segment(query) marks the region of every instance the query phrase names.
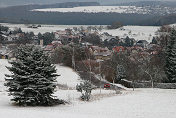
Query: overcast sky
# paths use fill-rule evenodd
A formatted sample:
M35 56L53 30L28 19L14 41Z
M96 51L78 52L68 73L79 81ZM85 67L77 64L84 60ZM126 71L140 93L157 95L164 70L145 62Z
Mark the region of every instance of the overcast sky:
M15 5L30 4L49 4L53 3L68 2L75 2L79 1L86 2L94 2L94 1L98 2L102 4L114 4L124 2L128 2L143 1L176 1L176 0L0 0L0 4L1 8L3 6Z

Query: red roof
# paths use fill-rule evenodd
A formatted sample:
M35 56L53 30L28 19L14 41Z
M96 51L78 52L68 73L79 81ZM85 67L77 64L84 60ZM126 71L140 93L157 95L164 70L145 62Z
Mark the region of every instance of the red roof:
M124 52L125 50L126 49L122 46L117 46L119 47L114 47L113 50L115 52Z

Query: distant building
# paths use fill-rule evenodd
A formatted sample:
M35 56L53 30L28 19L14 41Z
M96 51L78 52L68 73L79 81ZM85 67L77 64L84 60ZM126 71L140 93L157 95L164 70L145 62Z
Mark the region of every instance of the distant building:
M52 41L52 43L48 45L44 48L44 51L51 52L53 52L55 48L56 49L59 45L60 47L62 45L61 41Z
M113 52L121 53L119 52L125 52L125 48L122 46L118 46L113 48Z
M148 48L148 44L150 44L145 40L140 40L135 44L138 46L140 46L144 48Z
M43 39L40 39L40 44L38 45L43 46L44 44Z
M89 51L90 49L90 52L94 55L96 59L102 60L106 60L110 58L112 53L108 48L104 48L97 46L90 46Z

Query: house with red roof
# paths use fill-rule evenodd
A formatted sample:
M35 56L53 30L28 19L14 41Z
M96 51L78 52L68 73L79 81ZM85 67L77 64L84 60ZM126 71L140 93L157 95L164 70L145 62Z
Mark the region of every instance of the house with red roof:
M113 48L113 52L121 53L119 52L125 52L125 48L122 46L118 46Z

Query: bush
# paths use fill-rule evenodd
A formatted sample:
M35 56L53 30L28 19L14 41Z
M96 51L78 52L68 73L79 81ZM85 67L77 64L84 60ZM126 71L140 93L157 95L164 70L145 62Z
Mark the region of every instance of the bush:
M120 22L114 22L109 26L106 27L109 29L117 29L123 26Z
M88 81L84 81L86 82L80 83L81 84L76 86L77 91L82 93L81 99L84 101L89 101L90 99L91 92L93 88L92 84Z

